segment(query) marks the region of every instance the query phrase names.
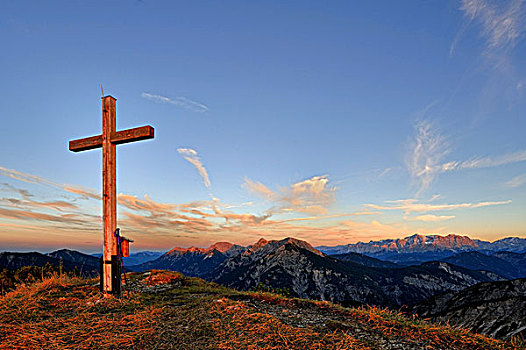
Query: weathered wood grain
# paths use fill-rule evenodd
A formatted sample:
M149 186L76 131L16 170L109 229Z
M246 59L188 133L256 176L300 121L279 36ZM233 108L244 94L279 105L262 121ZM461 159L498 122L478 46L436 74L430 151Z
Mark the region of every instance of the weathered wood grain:
M131 142L143 140L150 139L154 138L154 128L148 125L149 126L144 126L131 129L124 130L116 132L111 136L111 142L116 145L123 144Z
M124 130L116 132L113 132L110 139L112 144L117 145L154 138L154 128L148 125L131 129ZM103 135L99 135L90 137L69 141L69 150L75 152L84 151L103 147L102 146Z
M103 253L103 257L105 261L112 261L112 255L117 255L117 247L114 232L117 227L116 202L116 145L111 142L111 135L115 134L116 118L116 100L110 96L103 97L102 124L103 130L102 137L103 159L103 236L104 240ZM104 292L112 292L112 268L111 264L105 264L104 268L103 285Z
M102 135L99 135L95 136L85 138L69 141L69 150L75 152L77 152L84 151L103 147L102 146Z
M69 147L70 151L77 152L89 150L98 148L102 148L103 158L103 162L102 166L103 170L103 219L103 266L101 279L103 291L107 293L118 293L120 287L113 291L112 282L112 275L120 272L112 270L112 256L117 256L118 253L116 240L114 233L117 227L117 213L116 176L116 145L137 141L154 138L154 128L149 125L120 131L116 131L116 99L111 96L103 96L102 101L102 134L95 136L69 141ZM128 241L125 245L129 245Z

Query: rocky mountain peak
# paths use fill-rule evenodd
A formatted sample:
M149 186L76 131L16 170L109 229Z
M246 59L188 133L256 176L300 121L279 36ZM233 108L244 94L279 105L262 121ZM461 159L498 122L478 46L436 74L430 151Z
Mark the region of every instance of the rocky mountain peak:
M320 251L316 249L309 243L305 241L294 238L286 238L279 242L283 242L286 244L290 244L309 251L320 256L325 256L325 254Z
M186 253L187 252L194 249L201 249L193 246L188 248L179 247L175 247L171 250L166 253L165 255L170 255Z
M263 238L260 238L256 244L252 245L252 249L255 250L256 250L264 246L270 242L270 241L267 240ZM271 241L274 242L276 241Z
M468 238L470 237L454 234L449 234L444 236L438 235L424 235L416 233L410 236L398 239L386 239L377 241L361 242L335 246L321 246L316 248L327 254L343 254L353 252L367 255L385 260L391 260L397 262L405 261L404 254L408 256L412 254L414 259L421 261L428 261L448 256L452 253L458 253L466 251L496 252L503 251L522 253L526 253L526 238L516 237L508 237L492 242ZM414 261L411 257L408 261ZM418 257L414 254L421 254Z
M478 246L477 242L473 241L469 237L452 234L446 236L434 235L423 235L418 233L407 237L399 239L390 239L379 241L371 241L368 243L364 243L360 242L356 244L350 244L347 246L349 251L361 253L387 252L391 251L400 252L429 251L436 250L459 250L459 251L476 249Z
M419 245L424 244L427 240L427 236L423 235L416 233L418 234L411 235L413 236L406 237L402 240L409 244L415 245ZM428 238L430 238L429 241L431 241L433 240L431 236Z
M187 253L210 254L215 252L219 252L227 255L227 256L238 253L244 250L244 247L239 246L228 242L218 242L213 244L207 248L203 248L192 246L188 248L176 247L171 250L164 255L168 256L173 255L179 255Z
M449 249L464 248L468 247L471 248L475 248L478 246L477 243L470 239L469 237L452 234L446 236L434 235L427 235L414 234L414 235L398 240L402 243L403 242L406 244L401 244L402 246L413 247L421 247L429 245L436 247L444 248Z
M234 244L227 242L217 242L210 246L207 250L212 250L214 249L218 251L223 253L229 250L233 247L234 247Z
M308 242L304 241L294 238L289 237L281 240L271 240L269 241L263 238L262 238L256 243L248 248L244 253L244 255L250 255L254 253L259 251L264 248L265 252L277 249L287 244L295 246L302 249L308 250L317 255L324 256L325 254L314 248Z
M177 247L174 248L165 254L166 255L178 255L188 253L194 253L205 254L210 252L214 250L213 249L207 248L203 248L192 246L187 248Z

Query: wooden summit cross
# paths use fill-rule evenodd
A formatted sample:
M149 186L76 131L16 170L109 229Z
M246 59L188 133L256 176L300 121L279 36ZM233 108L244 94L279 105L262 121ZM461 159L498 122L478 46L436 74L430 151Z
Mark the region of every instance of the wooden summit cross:
M120 131L116 131L116 99L110 95L102 97L102 134L86 138L74 140L69 142L69 150L75 152L84 151L102 147L103 159L103 235L104 239L103 250L103 255L101 261L101 292L120 295L121 288L120 269L120 264L118 255L120 247L117 246L117 240L115 233L117 226L116 203L117 205L116 184L116 145L136 141L154 138L154 128L149 125Z

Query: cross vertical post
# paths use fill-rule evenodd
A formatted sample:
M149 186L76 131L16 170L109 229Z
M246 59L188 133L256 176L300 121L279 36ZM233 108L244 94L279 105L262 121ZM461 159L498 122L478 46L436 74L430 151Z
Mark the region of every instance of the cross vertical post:
M103 255L101 259L101 291L105 293L120 295L121 289L119 249L115 235L117 227L117 203L116 180L116 145L136 141L154 138L154 128L149 125L120 131L116 131L116 99L110 95L102 97L102 134L95 136L69 141L69 151L78 152L98 148L102 148L103 155L102 160L103 179L102 202L103 238Z
M114 233L117 227L116 212L116 146L111 143L111 135L115 133L116 125L116 99L111 96L106 96L102 98L102 126L103 178L103 237L104 241L103 252L103 281L102 288L104 292L110 292L118 288L113 288L112 281L119 272L111 270L117 269L112 264L112 256L117 256L117 248L115 241Z

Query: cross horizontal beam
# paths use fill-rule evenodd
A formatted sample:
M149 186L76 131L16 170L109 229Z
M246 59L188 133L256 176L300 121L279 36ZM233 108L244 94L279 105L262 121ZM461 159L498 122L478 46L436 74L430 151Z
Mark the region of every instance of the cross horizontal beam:
M73 140L69 142L69 150L74 152L78 152L88 150L94 149L103 147L102 146L102 135L96 135L98 136L94 136L86 138L81 139Z
M110 139L112 143L116 145L121 144L148 139L154 138L154 128L148 125L149 126L145 126L119 131L112 134ZM102 135L95 136L69 141L69 150L75 152L85 151L102 147Z

